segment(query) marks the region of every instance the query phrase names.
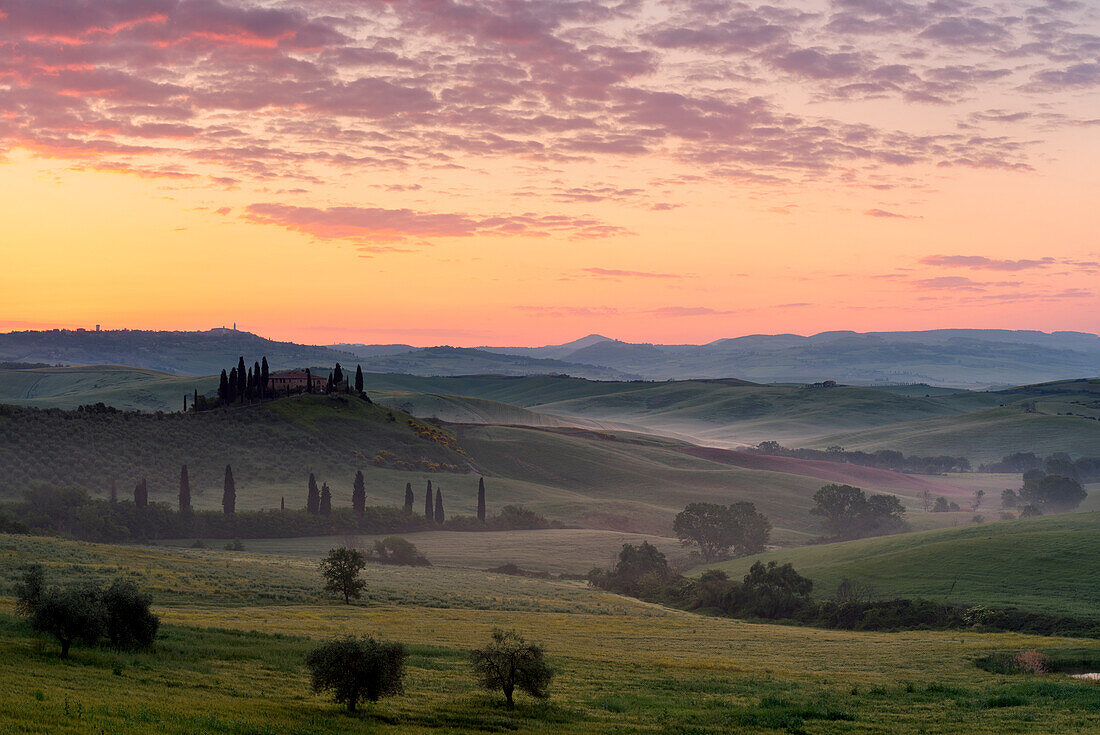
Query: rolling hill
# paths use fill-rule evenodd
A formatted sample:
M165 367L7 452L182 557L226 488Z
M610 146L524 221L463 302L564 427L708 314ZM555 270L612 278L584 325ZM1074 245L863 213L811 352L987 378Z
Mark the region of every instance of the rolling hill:
M0 368L0 403L39 407L71 409L81 405L101 403L124 410L159 411L180 411L184 397L196 390L203 395L216 392L218 379L212 377L196 378L179 376L141 368L99 365L86 367L45 368L12 370Z
M197 508L218 508L224 466L233 465L239 509L276 508L284 496L290 508L302 505L309 471L333 487L335 505L349 504L351 480L357 470L364 471L369 503L399 506L407 481L422 489L428 480L443 490L448 514L473 514L478 474L487 477L491 507L518 502L548 516L584 527L667 534L673 517L689 502L751 500L773 520L777 541L790 544L816 535L817 520L808 514L812 494L826 481L852 481L874 490L895 492L915 507L922 490L957 497L966 493L947 482L828 462L816 463L749 455L709 456L708 451L675 439L618 431L596 431L574 428L462 424L435 425L412 419L402 412L347 396L301 396L257 405L186 414L153 414L0 407L0 463L8 469L0 478L0 497L16 498L35 484L74 485L103 496L114 479L121 495L128 495L137 479L147 478L151 498L174 503L180 465L188 464Z
M799 572L813 579L817 596L829 597L843 578L871 585L878 597L921 597L968 605L984 604L1053 612L1100 619L1100 511L994 523L797 548L729 561L712 566L740 578L755 561L791 563Z
M251 362L266 356L273 370L319 365L354 364L356 356L327 348L274 341L243 331L222 328L199 332L181 332L126 330L55 330L0 333L0 361L73 365L124 365L180 375L217 375L222 369L234 366L241 355Z

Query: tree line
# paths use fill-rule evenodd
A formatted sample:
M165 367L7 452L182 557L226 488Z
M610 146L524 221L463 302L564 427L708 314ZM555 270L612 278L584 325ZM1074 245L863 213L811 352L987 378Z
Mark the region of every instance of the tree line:
M869 587L844 579L829 600L813 599L813 581L799 574L790 563L755 562L741 580L733 580L722 570L712 569L693 579L672 572L664 553L646 541L638 545L624 544L615 567L590 571L589 581L592 586L679 609L745 619L757 619L844 630L888 631L926 629L972 629L980 631L1013 631L1032 634L1100 637L1100 625L1095 620L985 606L966 607L917 598L877 599Z
M1083 483L1100 482L1100 457L1092 456L1085 456L1074 459L1066 452L1058 452L1042 457L1032 452L1016 452L1005 456L999 461L979 466L979 471L993 473L1013 473L1020 474L1040 470L1049 475L1056 475L1069 478Z
M457 531L522 530L562 526L522 506L505 505L494 514L488 514L484 477L478 479L476 516L445 516L442 489L428 481L425 498L431 500L430 512L414 512L415 498L411 483L405 483L401 506L367 506L365 480L360 470L353 478L350 507L339 504L327 482L318 485L315 474L308 478L305 507L289 508L283 498L278 509L242 511L237 509L237 485L231 465L224 467L221 510L198 510L193 507L190 474L186 465L180 467L177 508L151 500L148 482L143 478L134 485L131 498L120 499L116 482L112 483L108 499L92 498L84 489L43 486L26 491L23 502L5 503L0 509L0 532L58 535L99 542L124 542L187 537L233 539L274 537L281 538L352 533L390 534L439 529Z
M757 454L811 460L839 462L914 474L942 474L952 472L967 472L972 469L968 457L943 455L939 456L925 456L907 455L895 450L879 450L871 453L859 451L849 451L838 445L831 446L824 450L801 448L786 448L776 441L765 441L745 451Z

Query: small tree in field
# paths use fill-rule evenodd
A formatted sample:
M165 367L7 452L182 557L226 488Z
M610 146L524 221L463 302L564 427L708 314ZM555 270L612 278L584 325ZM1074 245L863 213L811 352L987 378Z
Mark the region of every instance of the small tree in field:
M93 645L105 632L106 612L102 603L102 590L96 586L86 585L65 589L46 587L42 566L36 565L28 569L15 587L17 612L29 617L30 626L33 630L50 635L57 639L61 647L60 658L67 658L72 643L78 639Z
M407 483L405 488L404 505L404 512L407 514L413 514L414 496L411 483Z
M403 644L382 642L369 637L356 638L351 635L332 640L309 652L304 660L311 673L311 685L314 692L330 691L334 701L345 706L349 712L354 713L360 700L364 699L373 702L382 697L400 693L403 689L407 653Z
M311 472L309 476L307 500L307 512L315 515L319 512L320 498L320 492L314 474Z
M182 465L180 474L179 493L178 499L179 501L179 512L184 515L190 514L192 509L191 506L191 493L188 470L186 465Z
M352 503L355 514L359 516L363 515L365 511L365 486L364 477L362 471L357 471L354 481L353 488Z
M365 581L359 578L359 574L365 566L365 558L359 550L343 547L331 549L327 557L320 562L320 570L325 581L324 590L333 593L343 595L345 604L350 604L351 597L358 600L365 585Z
M226 464L223 488L223 499L222 501L224 514L231 516L235 513L235 504L236 498L235 483L230 465Z
M434 522L438 525L442 525L445 520L445 515L441 491L437 486L435 495L434 514Z
M326 517L331 515L332 501L331 491L327 484L328 483L323 483L320 492L318 513Z
M480 522L484 523L486 519L486 494L484 480L482 476L479 480L477 503L477 517Z
M501 691L505 696L508 708L514 708L513 693L517 687L535 698L544 699L548 697L548 688L554 673L546 661L542 648L537 644L529 643L516 632L497 629L492 632L492 641L485 647L471 652L471 661L479 686L489 691Z
M698 546L704 559L710 561L726 556L731 550L739 556L757 553L763 550L770 535L771 525L767 518L758 512L752 503L740 502L725 506L709 503L690 503L674 520L673 527L682 544Z

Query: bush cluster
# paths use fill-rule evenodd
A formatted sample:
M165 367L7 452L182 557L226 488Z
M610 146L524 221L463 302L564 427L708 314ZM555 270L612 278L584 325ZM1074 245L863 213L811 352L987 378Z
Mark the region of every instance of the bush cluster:
M985 631L1011 631L1040 635L1100 637L1100 624L1092 620L1008 608L966 607L923 599L872 600L869 590L845 579L833 600L818 601L811 597L812 581L798 574L790 564L756 562L741 581L732 580L721 570L708 570L695 580L672 573L663 554L646 542L639 546L624 544L616 566L612 570L595 569L589 575L589 582L594 586L681 609L740 618L777 620L833 629L876 631L973 628Z
M87 582L65 587L46 586L43 568L36 565L28 569L16 587L17 611L28 617L32 629L55 637L61 647L61 658L67 658L72 643L80 641L93 646L105 638L113 648L124 649L146 647L154 643L160 620L150 610L151 598L131 581L116 578L107 587Z

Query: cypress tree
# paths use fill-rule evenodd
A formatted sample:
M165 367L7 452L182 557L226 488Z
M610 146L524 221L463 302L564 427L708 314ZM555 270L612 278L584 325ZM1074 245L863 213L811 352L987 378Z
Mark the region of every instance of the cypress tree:
M254 362L253 371L254 381L253 385L254 391L258 394L261 388L261 367L259 362Z
M353 489L352 503L354 511L357 515L362 516L365 511L365 488L364 477L362 471L357 471L354 482Z
M115 479L112 479L110 484L109 495L109 502L113 504L117 503L118 497L117 487L117 483Z
M336 384L334 380L333 374L330 372L327 379L325 391L326 393L330 393L334 392Z
M261 363L260 378L261 391L266 397L266 393L269 383L269 365L266 356L263 356Z
M307 511L311 514L317 514L319 509L320 499L319 491L314 474L310 472L309 479L307 501Z
M229 375L227 386L226 402L230 404L236 402L237 392L237 384L238 384L236 368L232 368Z
M433 499L432 484L429 479L427 482L427 489L425 499L425 517L428 521L432 521L434 517L434 510Z
M230 465L226 465L223 489L223 498L222 502L224 515L233 515L235 512L235 501L236 497L235 490L235 484Z
M484 478L479 478L477 510L477 517L480 522L484 523L486 518L486 502Z
M223 369L220 376L218 392L218 399L222 402L228 402L229 389L228 384L228 377L226 371Z
M197 388L195 388L193 396L193 401L192 403L194 412L198 412L197 404L198 402L198 397Z
M343 373L341 365L338 363L336 363L333 373L333 384L338 387L343 381Z
M140 509L146 508L148 503L148 496L147 483L144 477L135 485L134 496L134 502L136 507Z
M285 496L281 496L280 503L280 509L281 511L285 511Z
M411 482L406 483L404 503L404 513L410 514L413 512L414 494L412 489Z
M313 393L313 381L311 371L307 367L305 371L307 380L306 393Z
M243 401L246 391L247 386L246 379L246 371L245 364L243 360L243 356L240 356L237 368L237 397Z
M254 393L255 377L252 368L248 368L245 393L247 398L251 399Z
M191 492L189 482L189 475L187 467L185 463L181 468L179 491L179 513L188 515L191 511Z
M319 508L318 510L319 514L328 517L331 513L331 492L327 484L328 483L323 483L320 491Z
M443 525L445 518L441 490L437 487L435 497L434 516L434 520L437 525Z
M357 368L355 376L355 387L356 393L363 393L364 384L363 373L361 369L361 365L357 365Z

